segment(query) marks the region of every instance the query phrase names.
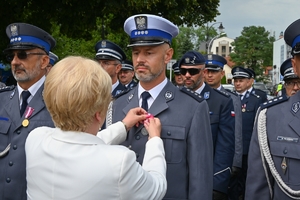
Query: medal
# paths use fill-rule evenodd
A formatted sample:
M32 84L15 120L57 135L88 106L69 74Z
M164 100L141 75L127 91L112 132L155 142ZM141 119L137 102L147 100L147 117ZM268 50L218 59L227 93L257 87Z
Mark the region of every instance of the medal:
M32 114L34 110L32 107L27 107L25 113L25 118L22 122L22 126L25 127L27 127L29 124L29 120L28 119Z
M22 122L23 127L27 127L29 124L29 120L28 119L24 119Z
M283 173L284 175L286 173L287 167L287 162L285 156L282 161L281 166Z
M246 110L246 104L243 104L242 107L242 112L245 112Z

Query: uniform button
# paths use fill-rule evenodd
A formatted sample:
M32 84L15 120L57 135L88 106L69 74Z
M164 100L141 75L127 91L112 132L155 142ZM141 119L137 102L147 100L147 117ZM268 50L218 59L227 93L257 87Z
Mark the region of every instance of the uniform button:
M138 152L137 154L136 152L136 158L140 157L139 156Z
M127 147L130 149L133 147L130 145Z
M9 163L9 166L13 166L13 162L11 160Z
M6 182L9 183L11 182L11 179L10 178L6 178Z
M19 130L17 130L17 134L20 134L22 132Z
M140 138L139 134L138 136L137 134L135 137L136 140L139 140Z
M171 132L168 131L167 134L169 137L171 134Z
M283 153L286 154L287 154L288 150L286 149L284 149Z
M13 148L15 151L17 149L17 145L14 145Z

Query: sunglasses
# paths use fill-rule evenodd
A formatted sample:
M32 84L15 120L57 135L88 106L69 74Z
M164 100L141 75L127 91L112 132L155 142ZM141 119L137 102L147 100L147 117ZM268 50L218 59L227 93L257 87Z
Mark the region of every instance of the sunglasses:
M44 53L33 52L19 51L15 54L16 53L8 53L6 56L6 58L8 62L12 62L13 58L14 60L15 55L17 55L18 59L23 60L27 59L28 55L48 55Z
M180 72L182 75L186 75L187 71L190 75L195 75L200 73L201 69L202 70L204 69L194 68L180 68Z

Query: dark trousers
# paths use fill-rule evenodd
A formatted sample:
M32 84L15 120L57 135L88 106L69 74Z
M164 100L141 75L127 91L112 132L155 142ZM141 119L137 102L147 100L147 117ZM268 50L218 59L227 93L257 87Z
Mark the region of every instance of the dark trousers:
M237 176L231 177L229 185L228 194L229 200L244 200L245 192L245 188L247 172L248 164L248 155L243 155L242 162L242 167L241 171L236 175Z

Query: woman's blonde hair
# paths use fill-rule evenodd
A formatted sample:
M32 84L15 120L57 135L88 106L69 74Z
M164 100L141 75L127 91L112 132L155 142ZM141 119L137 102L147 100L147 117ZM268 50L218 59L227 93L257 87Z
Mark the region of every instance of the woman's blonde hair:
M56 63L46 78L44 92L43 94L46 106L54 122L55 126L65 131L85 131L88 125L90 125L96 112L100 112L101 117L105 117L109 103L111 99L111 79L105 70L97 62L90 59L78 56L69 56Z

